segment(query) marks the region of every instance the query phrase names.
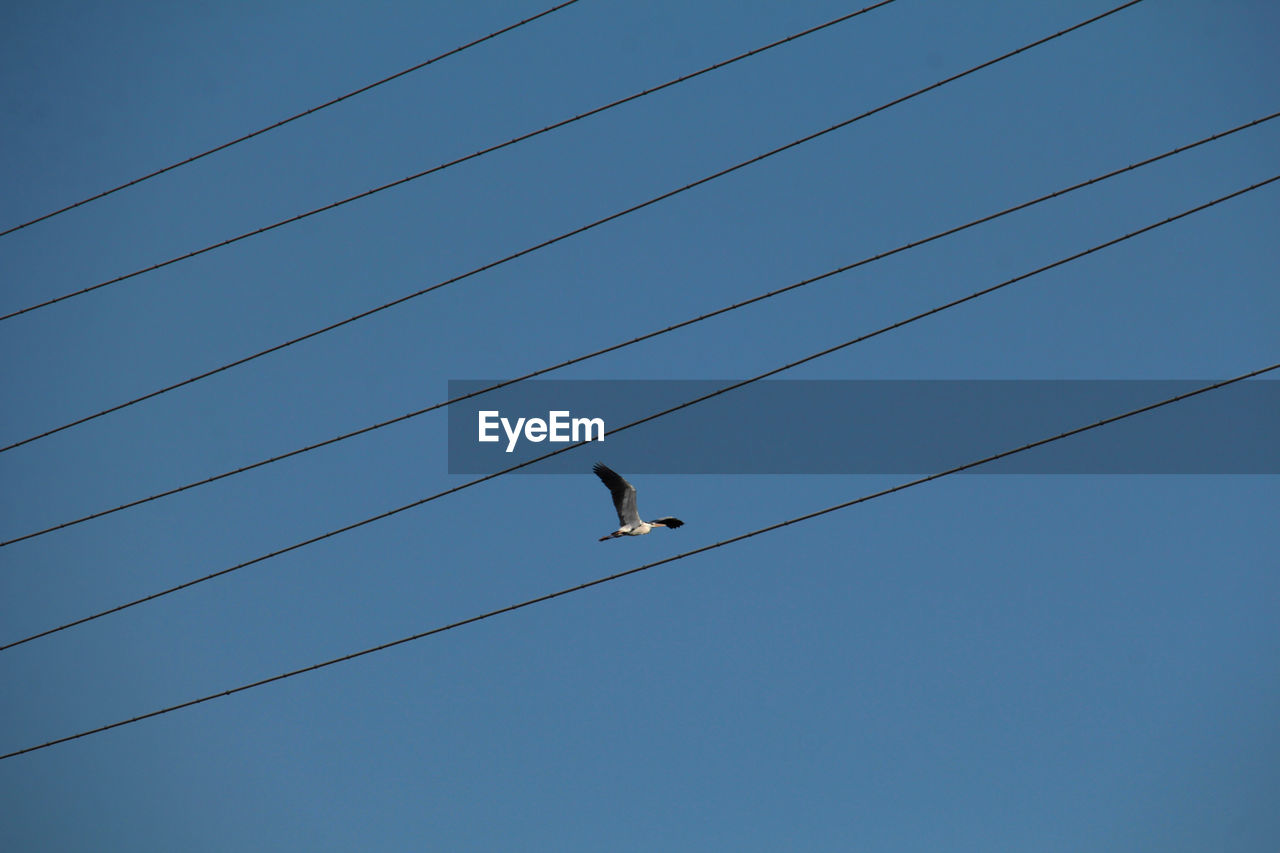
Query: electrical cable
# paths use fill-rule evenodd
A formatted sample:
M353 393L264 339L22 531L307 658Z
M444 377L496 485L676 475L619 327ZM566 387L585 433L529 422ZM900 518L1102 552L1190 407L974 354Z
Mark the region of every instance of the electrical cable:
M822 130L615 213L392 301L196 375L1 448L2 452L24 445L199 381L310 339L506 263L657 203L820 137L1019 54L1095 22L1143 0L1131 0L1118 7L983 63Z
M342 656L279 674L140 715L0 755L1 761L166 714L369 655L626 577L816 518L936 480L1166 406L1261 375L1280 368L1280 362L1214 383L1005 451L818 510L704 546L540 596Z
M610 430L613 435L764 379L984 296L1039 274L1074 261L1280 180L1277 175L1105 242L1042 266L1036 269L935 307L789 363ZM421 499L307 539L241 563L114 607L0 646L3 651L177 592L392 516L590 443L580 441Z
M410 182L529 139L670 87L842 22L896 1L880 0L873 5L718 63L544 127L419 172L305 212L163 261L66 294L61 295L0 316L0 322L107 287L270 231ZM1129 6L1142 0L1130 0ZM398 304L402 299L382 307ZM355 318L366 316L370 311Z
M729 312L797 289L965 230L1173 156L1280 117L1280 111L1268 115L1095 177L896 247L803 280L647 333L481 389L318 442L121 504L2 541L0 547L8 546L214 482L290 458L395 424L483 394L598 357Z
M111 195L256 137L368 91L457 54L572 5L579 0L566 0L539 13L514 23L408 68L262 128L94 195L22 223L0 231L2 237Z

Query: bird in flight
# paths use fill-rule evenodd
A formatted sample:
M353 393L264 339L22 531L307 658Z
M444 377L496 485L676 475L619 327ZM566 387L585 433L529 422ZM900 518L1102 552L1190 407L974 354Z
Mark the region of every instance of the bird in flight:
M610 491L620 524L620 529L598 540L604 541L626 535L633 536L646 534L656 527L678 528L685 524L679 518L665 517L646 522L640 518L636 505L636 489L620 475L601 463L593 465L593 470Z

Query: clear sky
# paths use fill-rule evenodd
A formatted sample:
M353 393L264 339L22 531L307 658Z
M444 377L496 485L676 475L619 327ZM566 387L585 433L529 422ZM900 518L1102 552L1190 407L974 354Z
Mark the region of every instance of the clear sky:
M324 850L1274 850L1280 841L1280 646L1276 476L1004 476L952 477L495 619L0 763L0 848L17 851ZM449 380L516 376L823 272L1277 111L1279 8L1267 1L1148 0L1080 31L652 207L234 370L1 454L0 538L9 539L442 401ZM485 264L834 124L1106 10L1109 2L897 2L846 23L549 134L258 237L0 323L5 445L242 357ZM383 643L857 497L906 477L635 475L642 511L683 517L683 529L599 544L616 522L590 463L612 462L607 445L580 449L581 475L507 476L113 616L0 652L0 753L10 752ZM271 133L102 200L0 238L1 314L104 281L468 154L852 11L850 3L583 0L553 15ZM543 2L189 3L6 3L0 13L0 229L12 226L283 118L545 9ZM1005 290L803 366L793 379L1220 379L1277 362L1280 183L1271 185ZM560 379L732 379L749 377L1280 173L1280 119L919 249L560 372ZM219 570L466 482L448 474L442 411L200 488L0 549L0 644Z

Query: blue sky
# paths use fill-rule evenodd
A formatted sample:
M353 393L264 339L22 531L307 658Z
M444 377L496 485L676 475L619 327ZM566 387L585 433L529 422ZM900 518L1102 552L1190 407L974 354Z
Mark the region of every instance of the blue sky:
M943 480L555 601L262 688L0 762L0 845L13 850L685 849L1271 850L1280 838L1277 537L1275 476L971 476ZM1076 33L670 200L240 368L0 455L5 540L442 401L449 379L516 376L840 266L1277 111L1274 4L1146 1ZM169 384L475 268L868 110L1110 8L1098 3L898 3L585 121L308 220L0 324L4 445ZM590 465L608 446L581 450L582 476L508 476L116 615L0 653L0 752L9 752L389 641L873 492L903 477L637 475L642 507L685 519L682 530L600 545L615 520ZM508 139L852 11L838 2L581 3L292 125L1 239L4 313L168 259ZM19 223L307 108L547 8L536 2L386 3L10 3L0 15L1 228ZM1272 185L1026 282L795 370L794 379L1220 379L1276 362L1279 185ZM751 376L1274 176L1280 120L816 285L562 371L560 379L733 379ZM445 415L438 412L221 482L0 549L0 641L10 641L261 555L467 481L447 474Z

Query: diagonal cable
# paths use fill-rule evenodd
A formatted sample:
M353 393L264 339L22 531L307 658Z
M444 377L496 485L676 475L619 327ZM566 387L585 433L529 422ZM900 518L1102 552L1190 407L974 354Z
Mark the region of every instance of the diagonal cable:
M262 679L188 701L0 755L1 761L166 714L349 661L620 579L663 565L704 553L908 489L1132 417L1280 369L1280 362L1134 409L1039 440L853 499L707 545L600 578L345 655Z
M271 224L131 272L0 316L0 322L85 294L104 288L273 230L410 182L521 142L721 68L891 3L896 0L881 0L873 5L718 63L536 130L433 167ZM333 328L434 289L421 291L328 328ZM1130 5L1142 0L1131 0Z
M405 414L198 480L82 516L0 542L3 547L73 526L205 485L318 449L404 421L498 389L565 368L797 289L988 222L1184 152L1280 117L1280 111L1265 116L1078 183L862 259L820 274L603 348Z
M762 380L968 302L1097 252L1280 180L1279 174L1262 181L1045 265L1031 271L943 304L757 375L612 429L610 434L616 434ZM384 519L590 443L580 441L418 500L293 544L238 564L111 608L0 646L1 651L146 603Z
M0 449L0 453L10 450L191 384L326 333L428 293L504 264L662 201L830 133L1005 60L1102 19L1143 0L1131 0L1120 6L1049 36L1043 38L822 130L620 211L402 297L260 351L76 420L51 429Z
M547 16L573 4L579 0L566 0L554 6L405 69L284 119L119 185L35 218L0 231L2 237L106 197L120 191L139 184L276 129L431 65Z

